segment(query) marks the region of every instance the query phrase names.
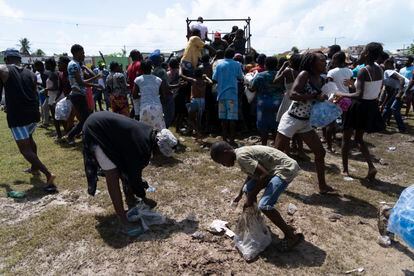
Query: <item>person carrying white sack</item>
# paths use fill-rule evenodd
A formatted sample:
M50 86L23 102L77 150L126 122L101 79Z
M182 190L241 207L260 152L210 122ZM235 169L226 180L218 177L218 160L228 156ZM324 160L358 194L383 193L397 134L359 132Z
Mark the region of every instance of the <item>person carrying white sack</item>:
M297 175L300 168L296 161L284 153L274 148L265 146L245 146L234 150L229 143L223 141L212 144L210 155L213 161L227 167L232 167L237 162L241 170L248 175L248 176L234 202L238 203L245 192L246 200L244 205L244 209L253 206L257 200L257 196L260 191L265 190L257 205L261 212L275 224L284 234L284 238L280 244L279 251L284 252L291 250L304 239L303 233L295 233L295 229L286 223L278 211L274 207L280 196L286 189L288 185Z

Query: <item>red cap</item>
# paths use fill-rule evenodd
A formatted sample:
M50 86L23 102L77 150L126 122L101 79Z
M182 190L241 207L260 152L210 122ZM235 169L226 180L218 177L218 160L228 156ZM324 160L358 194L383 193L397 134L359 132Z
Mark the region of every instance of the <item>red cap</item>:
M219 32L215 32L214 37L217 38L221 38L221 33Z

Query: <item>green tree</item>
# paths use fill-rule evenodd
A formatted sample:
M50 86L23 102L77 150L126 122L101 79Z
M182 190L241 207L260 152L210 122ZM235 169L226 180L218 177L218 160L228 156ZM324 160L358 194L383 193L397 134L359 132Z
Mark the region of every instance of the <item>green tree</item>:
M38 56L42 57L46 55L44 51L42 49L38 49L34 52L32 53L36 56Z
M30 43L28 39L27 38L23 38L19 40L20 52L22 54L26 55L30 55Z
M294 53L299 53L299 51L298 47L294 46L291 48L291 51Z
M412 43L408 48L408 54L410 55L414 55L414 44Z

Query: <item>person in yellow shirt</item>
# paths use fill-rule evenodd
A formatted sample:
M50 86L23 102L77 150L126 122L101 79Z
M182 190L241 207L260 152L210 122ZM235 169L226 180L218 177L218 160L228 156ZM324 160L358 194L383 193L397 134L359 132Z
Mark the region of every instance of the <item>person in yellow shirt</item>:
M196 29L192 29L192 35L189 39L182 58L181 62L180 71L181 75L185 75L191 77L193 77L194 69L198 67L199 61L202 55L202 49L207 48L211 54L215 54L215 50L211 46L204 43L200 37L200 30Z

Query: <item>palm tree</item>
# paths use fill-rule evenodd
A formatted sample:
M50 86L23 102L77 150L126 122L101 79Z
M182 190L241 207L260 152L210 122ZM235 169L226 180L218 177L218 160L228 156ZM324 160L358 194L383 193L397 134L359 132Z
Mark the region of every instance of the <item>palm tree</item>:
M37 49L33 54L36 56L42 57L46 55L44 51L41 49Z
M20 45L18 46L20 46L20 50L21 54L28 55L30 55L30 43L28 39L27 38L23 38L19 40Z

